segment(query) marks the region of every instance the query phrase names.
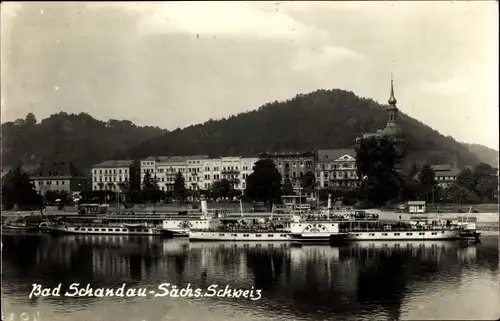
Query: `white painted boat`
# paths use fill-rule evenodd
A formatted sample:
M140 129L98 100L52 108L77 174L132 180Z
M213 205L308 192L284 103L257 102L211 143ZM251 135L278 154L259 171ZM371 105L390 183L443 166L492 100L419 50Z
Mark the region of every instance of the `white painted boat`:
M471 206L468 213L466 217L461 216L457 216L456 218L451 221L451 225L455 226L461 229L460 237L461 239L478 241L481 233L477 232L476 226L477 218L475 217L470 217L472 210Z
M406 222L384 223L375 218L369 216L364 219L328 219L314 218L306 219L295 216L291 228L291 239L302 243L311 242L318 242L341 243L348 241L409 241L414 240L418 241L429 240L455 240L460 239L463 229L453 226L449 226L439 223L437 220L431 223L419 222Z
M72 235L78 234L79 235L160 235L161 233L159 229L154 227L130 227L106 225L101 224L89 225L69 225L43 222L38 226L42 232L57 235L71 234Z
M211 242L189 242L188 245L189 249L194 250L200 250L209 249L207 250L216 249L228 249L226 250L235 249L263 248L284 248L288 247L288 243L279 241L277 242L270 241L268 242L251 241L247 242L242 241L240 242L215 241Z
M407 241L414 240L422 241L429 240L454 240L460 238L460 229L454 229L396 229L398 228L390 230L386 230L358 231L354 231L347 233L346 240L349 241L380 241L389 240L393 241L398 240L403 240Z
M241 230L229 231L217 230L191 230L189 233L189 240L192 241L269 241L289 241L289 230L263 230L259 231L253 230Z

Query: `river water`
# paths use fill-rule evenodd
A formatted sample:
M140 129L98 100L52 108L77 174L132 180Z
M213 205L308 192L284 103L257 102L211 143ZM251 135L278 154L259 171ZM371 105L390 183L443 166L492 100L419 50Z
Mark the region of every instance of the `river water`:
M120 320L124 321L185 320L416 320L440 319L457 320L463 319L491 320L500 318L500 292L499 247L498 230L492 229L482 237L481 244L474 245L457 242L361 242L342 247L312 246L297 247L282 243L193 243L180 239L164 240L152 237L84 236L21 236L3 235L3 283L3 313L5 320L39 320L47 321L70 320ZM195 298L183 297L156 297L148 292L164 293L157 287L163 283L205 291L212 285L252 291L254 299L258 297L257 290L261 290L260 300L220 296ZM125 283L126 288L147 288L147 297L66 297L70 284L79 283L81 287L117 289ZM33 282L48 288L54 288L61 284L60 296L33 296L29 298Z

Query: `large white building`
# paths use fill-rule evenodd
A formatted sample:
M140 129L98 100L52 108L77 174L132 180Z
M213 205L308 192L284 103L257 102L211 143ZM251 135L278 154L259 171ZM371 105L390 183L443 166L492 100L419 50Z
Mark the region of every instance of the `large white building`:
M92 174L92 190L124 191L138 190L139 186L139 167L138 163L132 160L108 160L93 166L91 170Z
M172 156L150 157L141 161L141 183L144 179L144 175L149 172L152 178L156 177L157 183L160 190L167 191L173 191L174 184L178 171L183 175L185 182L185 188L193 190L208 190L214 182L223 179L227 179L234 184L235 189L243 190L246 188L245 181L247 176L251 173L254 164L259 158L226 157L216 158L210 158L206 155L197 155L195 156Z
M203 184L201 188L207 191L213 183L220 180L225 179L230 181L235 189L243 191L246 187L246 178L252 173L254 164L260 159L258 158L228 157L220 157L222 158L210 159L205 160L203 171Z
M141 161L141 184L144 180L145 175L148 171L152 178L156 178L159 189L163 191L173 191L176 177L179 172L183 175L186 189L199 190L201 187L201 173L204 162L209 157L206 155L197 155L195 156L171 156L149 157Z
M435 174L435 179L437 182L438 186L443 187L448 187L452 185L457 179L460 171L456 165L457 164L451 163L452 164L432 165L431 166Z
M356 154L354 150L350 149L335 149L333 150L318 150L318 160L316 163L316 180L317 184L320 188L339 187L355 187L361 185L357 175L356 158Z

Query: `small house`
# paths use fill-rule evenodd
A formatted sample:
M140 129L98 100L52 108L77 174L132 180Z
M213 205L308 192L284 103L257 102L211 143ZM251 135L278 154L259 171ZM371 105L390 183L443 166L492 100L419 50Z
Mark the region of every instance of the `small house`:
M409 213L425 213L426 211L426 202L424 201L408 201L408 207Z

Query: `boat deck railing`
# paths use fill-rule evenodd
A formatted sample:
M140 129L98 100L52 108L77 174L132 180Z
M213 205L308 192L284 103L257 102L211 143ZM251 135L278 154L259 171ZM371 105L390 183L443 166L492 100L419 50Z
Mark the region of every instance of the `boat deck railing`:
M376 228L340 228L339 231L342 232L414 232L437 231L450 231L461 230L460 228L450 227L435 226L433 227L390 227L386 228L382 227Z
M66 223L54 224L51 226L64 227L62 226L81 227L122 227L122 225L127 223L101 222L90 222L86 223L80 222L75 223L71 222L73 223ZM154 227L161 226L161 224L145 224L145 226L137 226L137 228L143 228ZM126 228L136 228L135 226L129 226Z
M289 233L290 231L291 230L283 229L265 229L251 228L247 229L243 228L230 228L222 229L218 228L215 228L211 229L191 229L192 232L197 232L228 233Z
M320 222L318 221L327 222L375 222L380 220L376 218L356 218L330 217L331 218L325 217L303 217L299 219L302 222Z

